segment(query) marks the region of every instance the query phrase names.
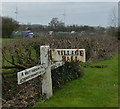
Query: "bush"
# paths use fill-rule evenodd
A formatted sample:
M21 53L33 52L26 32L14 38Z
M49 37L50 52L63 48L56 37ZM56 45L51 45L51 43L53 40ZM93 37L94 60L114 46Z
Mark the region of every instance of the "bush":
M112 54L117 48L117 39L113 37L103 36L83 36L75 35L77 36L68 35L70 36L65 35L63 36L59 35L55 35L51 37L46 37L41 39L37 38L33 39L26 38L10 41L6 43L3 42L3 51L2 49L3 57L3 61L6 61L17 68L18 69L23 69L28 68L35 65L40 63L40 55L39 57L40 51L40 46L43 45L49 45L51 49L52 48L75 49L85 49L86 51L86 60L89 61L94 61L109 58ZM4 63L3 64L4 66Z
M11 18L7 17L2 17L2 37L5 38L10 38L13 31L17 29L19 26L18 22Z
M62 66L57 68L57 69L52 70L52 76L53 86L53 90L55 90L62 87L62 85L69 81L76 79L81 76L83 75L83 71L81 69L79 65L79 63L64 63L66 64Z

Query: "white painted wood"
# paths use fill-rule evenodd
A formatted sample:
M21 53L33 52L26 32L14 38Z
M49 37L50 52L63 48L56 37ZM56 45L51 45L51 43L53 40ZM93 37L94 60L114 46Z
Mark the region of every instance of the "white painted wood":
M45 72L45 67L42 66L44 65L37 65L39 66L35 66L24 70L19 72L17 72L17 76L18 84L21 84L26 82L39 76L45 73L46 71ZM54 69L59 67L65 64L63 63L65 62L57 62L53 63L50 65L52 70L53 69Z
M51 49L51 61L56 62L85 62L85 49Z
M38 65L40 66L35 66L24 70L17 73L17 76L18 84L21 84L30 80L37 77L38 76L39 76L45 73L45 67L44 69L43 65Z
M40 54L41 64L45 67L46 73L43 75L41 76L43 77L42 82L42 95L45 96L47 97L45 98L48 98L52 96L53 95L52 86L51 70L51 67L49 59L49 46L41 46L40 49Z

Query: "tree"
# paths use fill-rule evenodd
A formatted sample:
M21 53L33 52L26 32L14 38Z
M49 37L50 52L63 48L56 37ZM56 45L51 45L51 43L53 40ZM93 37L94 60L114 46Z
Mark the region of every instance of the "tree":
M11 35L13 31L17 29L19 26L18 22L11 18L7 17L2 17L2 37L4 38L8 38L13 37Z
M59 27L63 27L64 25L64 24L61 20L60 22L58 18L52 18L52 19L49 24L50 27L54 28Z
M110 22L112 27L117 27L118 23L118 14L117 16L118 12L116 7L113 7L111 14L111 18Z
M112 11L111 9L110 18L110 27L108 29L108 34L109 34L113 36L118 37L118 10L117 12L118 8L117 10L118 7L113 7ZM118 6L119 6L119 5L118 4Z
M2 17L0 15L0 39L2 36Z

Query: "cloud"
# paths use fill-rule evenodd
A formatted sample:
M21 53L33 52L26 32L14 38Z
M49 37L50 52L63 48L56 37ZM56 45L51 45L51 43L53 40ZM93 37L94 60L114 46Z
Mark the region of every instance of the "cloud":
M0 17L2 14L2 3L0 3Z
M119 0L19 0L21 1L15 0L2 0L2 2L119 2Z
M17 5L18 9L18 19L20 22L27 23L27 22L43 24L48 24L53 17L57 17L61 20L64 20L64 16L62 14L64 13L64 9L65 9L66 15L65 20L66 18L66 24L70 25L72 24L85 25L83 24L95 25L99 25L106 26L108 21L108 18L109 14L114 6L117 6L117 3L105 2L104 3L102 2L65 2L38 2L22 2L18 3L14 2L3 2L3 11L4 15L10 16L15 19L15 11Z

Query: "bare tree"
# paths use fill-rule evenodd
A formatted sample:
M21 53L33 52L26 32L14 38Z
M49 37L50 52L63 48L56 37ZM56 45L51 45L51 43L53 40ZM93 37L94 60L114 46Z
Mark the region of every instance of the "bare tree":
M115 5L111 11L109 19L110 17L109 22L108 34L112 36L118 37L118 4L116 7Z
M118 7L113 7L112 12L111 10L110 21L110 25L111 27L115 27L115 29L118 25Z
M61 20L60 22L58 18L52 18L52 19L49 24L49 26L54 28L64 26L64 24Z
M120 0L118 3L118 26L120 29Z

